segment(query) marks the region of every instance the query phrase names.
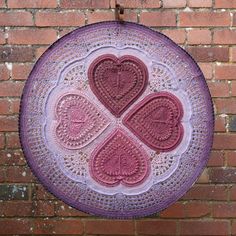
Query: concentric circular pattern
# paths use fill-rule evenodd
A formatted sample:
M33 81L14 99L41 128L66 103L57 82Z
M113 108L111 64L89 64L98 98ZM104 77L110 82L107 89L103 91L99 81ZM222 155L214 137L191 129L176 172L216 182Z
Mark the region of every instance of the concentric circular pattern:
M146 27L132 23L104 22L79 28L56 42L41 57L33 69L25 86L21 104L20 123L20 136L24 153L33 172L50 192L73 207L92 214L115 218L128 218L144 216L158 212L177 200L192 186L206 164L211 149L214 119L211 98L203 75L196 63L186 52L165 36Z

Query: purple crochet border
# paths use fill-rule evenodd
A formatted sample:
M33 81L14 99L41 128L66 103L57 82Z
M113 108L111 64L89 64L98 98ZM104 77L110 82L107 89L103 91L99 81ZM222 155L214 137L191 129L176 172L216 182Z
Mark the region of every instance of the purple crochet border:
M89 25L84 26L75 30L58 40L49 47L39 59L34 66L26 82L23 92L21 100L19 121L20 141L22 146L23 152L26 158L27 162L33 173L48 191L61 200L67 204L79 210L87 213L109 218L113 218L128 219L132 218L143 217L154 214L166 208L170 205L175 202L185 194L197 180L207 163L211 149L213 141L214 119L213 105L208 87L203 75L200 69L197 64L194 60L188 53L166 36L147 27L139 24L128 22L124 22L123 25L125 27L142 29L145 33L150 35L152 37L162 37L163 40L176 50L179 50L183 56L187 60L191 60L195 70L199 72L199 79L201 79L203 83L203 90L205 90L208 105L208 109L212 115L212 118L208 125L209 130L212 134L209 139L208 145L204 153L204 158L199 166L195 171L191 178L182 187L180 191L175 195L167 202L165 204L143 210L137 211L135 213L130 211L122 213L112 212L94 208L80 203L79 204L69 199L66 195L62 195L60 191L53 186L39 171L38 173L37 167L34 162L34 157L30 155L27 145L25 134L24 132L25 128L24 117L25 108L27 105L27 96L29 92L31 86L34 82L34 75L39 69L41 65L56 48L60 47L61 44L69 38L73 38L79 34L79 33L89 29L93 30L97 28L106 26L108 27L120 24L119 22L115 21L107 21L105 22L97 23Z

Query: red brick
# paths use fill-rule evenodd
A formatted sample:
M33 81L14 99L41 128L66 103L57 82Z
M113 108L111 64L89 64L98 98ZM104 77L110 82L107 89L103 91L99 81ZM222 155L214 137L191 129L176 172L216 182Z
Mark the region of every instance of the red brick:
M88 23L94 23L98 22L103 21L115 20L115 16L113 12L105 12L99 11L95 11L87 14L88 19ZM134 22L138 21L137 20L137 14L135 12L131 11L125 11L124 18L124 20Z
M211 39L212 39L211 35L211 31L208 29L192 29L194 30L189 30L187 34L187 35L188 44L211 44Z
M146 219L148 220L141 220L137 221L136 232L137 230L138 235L176 235L177 228L176 223L176 221L170 220L172 221L162 220L158 220L154 219L152 220Z
M89 24L98 22L103 21L115 20L115 16L114 13L110 12L103 12L99 11L96 11L88 13L88 22Z
M200 221L184 221L180 222L180 235L195 235L193 236L202 235L200 236L206 235L211 236L215 235L219 236L224 235L229 235L229 224L231 223L225 220L219 221L202 220Z
M216 81L218 82L214 81L216 82L209 81L208 84L208 88L209 86L210 92L212 97L229 97L229 85L228 83L223 81L222 82Z
M166 11L164 12L142 12L140 15L140 23L149 26L163 26L167 27L168 26L176 26L176 13L171 11Z
M225 132L226 130L226 121L225 117L219 116L215 116L215 132Z
M26 46L21 47L11 46L12 47L6 46L0 46L0 62L32 62L34 59L34 52L32 47L24 47Z
M0 30L0 44L5 44L6 42L5 38L4 31Z
M11 113L10 112L10 108L11 102L10 104L9 100L5 99L0 99L0 115L3 115Z
M236 200L236 185L234 185L230 187L229 192L229 200L234 201Z
M199 8L212 7L212 0L196 0L198 1L194 0L189 0L188 2L188 6L192 8Z
M32 173L28 167L22 166L10 166L6 168L6 182L11 183L27 183L32 182L36 179L34 179Z
M8 33L8 43L13 44L50 44L56 40L57 38L57 34L56 30L52 29L41 29L33 30L29 29L26 29L22 30L10 30Z
M164 30L161 32L170 38L175 42L179 44L184 44L186 39L186 34L185 30L181 30L171 29L173 30L166 29L168 30Z
M231 81L231 94L232 96L236 96L236 81Z
M57 7L57 0L25 0L24 1L18 0L8 0L8 7L11 8L53 8Z
M180 12L179 17L180 26L185 27L200 27L219 26L230 26L231 21L229 12Z
M227 187L223 186L219 186L211 185L203 184L205 185L196 185L191 188L182 198L182 199L189 200L227 200Z
M228 30L218 30L214 31L213 38L213 43L215 44L219 44L223 45L225 44L229 45L227 44L236 44L236 30L230 30L226 29Z
M227 166L232 167L236 167L236 152L234 151L228 151L226 154L226 158Z
M47 50L48 46L39 46L41 47L37 47L36 51L35 55L36 53L36 57L37 59Z
M68 205L63 203L59 203L55 205L55 214L58 216L71 216L69 217L74 216L72 217L77 216L83 217L85 216L89 216L89 215L71 207Z
M190 218L205 217L210 215L211 211L211 207L210 207L209 203L202 202L198 202L194 201L195 202L189 202L185 204L185 209L187 219L188 218Z
M0 12L0 26L32 26L33 24L33 17L31 13L29 12Z
M12 79L17 80L25 80L27 79L29 74L32 69L32 64L13 64L12 71Z
M219 65L215 67L215 78L217 79L221 79L232 80L236 79L236 75L235 77L236 71L236 65L228 65L224 64L226 65Z
M227 184L236 183L236 172L235 168L226 168L222 167L224 168L213 168L211 169L209 177L210 177L210 181L213 183L218 183Z
M0 8L5 8L6 7L5 2L5 0L0 0Z
M186 47L187 51L192 55L194 59L200 62L213 62L217 61L221 62L225 62L229 61L229 50L228 48L218 47Z
M152 9L156 8L160 8L161 6L161 0L151 0L145 1L139 0L135 0L135 2L141 2L142 9L143 8L152 8ZM123 0L124 1L126 2L123 5L126 9L126 3L128 4L128 1L130 5L131 4L133 3L129 0ZM133 6L135 7L133 8L139 8L137 7ZM121 1L120 1L121 3L122 4L122 0Z
M11 100L11 113L14 114L18 114L19 113L20 103L20 99L13 99L15 100Z
M53 195L46 190L42 185L38 184L37 184L33 186L32 193L33 199L38 200L50 200L55 199Z
M137 13L135 11L131 10L126 10L124 13L124 19L125 21L134 22L136 23L137 21Z
M21 150L1 150L0 153L0 165L25 165L26 163L25 157L24 156Z
M36 26L81 26L85 24L85 17L83 13L75 12L37 12L35 18L35 22Z
M54 203L51 201L34 201L33 204L33 215L36 216L54 216Z
M0 149L4 149L5 147L5 137L3 133L0 133ZM1 161L1 157L0 159ZM1 155L0 154L0 156L1 156Z
M18 129L18 118L16 117L4 116L0 116L0 131L17 131Z
M39 219L35 218L34 220L33 229L33 234L51 234L49 235L56 234L62 234L67 235L71 234L75 235L82 235L83 233L83 225L80 219Z
M0 202L0 214L1 216L12 217L27 216L31 216L32 214L32 203L27 201L14 201L16 202L10 201L6 201L4 202Z
M214 138L213 148L216 149L230 149L228 150L236 149L236 135L234 134L217 134L219 135L215 135Z
M231 60L232 62L236 62L236 47L232 47L231 50Z
M152 9L156 8L160 8L161 6L161 1L159 0L150 0L146 1L140 0L131 0L133 1L127 0L119 0L119 4L125 7L125 9L134 8L134 9L139 8L152 8ZM115 8L115 3L118 1L112 0L111 0L111 4L110 2L111 8Z
M160 217L163 218L183 218L185 216L184 205L181 203L178 202L174 204L169 207L160 213Z
M6 168L4 166L0 166L0 184L5 183L6 179Z
M206 79L211 79L213 76L213 70L212 66L213 67L211 63L198 63L198 64L202 71Z
M233 26L236 26L236 14L234 12L233 19Z
M208 167L220 167L224 165L224 152L220 151L212 151L210 155L210 158L208 162Z
M182 8L186 7L186 0L174 0L176 1L170 0L163 0L163 7L166 8Z
M206 169L208 168L204 169L199 178L198 178L196 183L209 183L209 178L208 169Z
M215 101L216 109L217 114L236 114L236 100L235 98L231 98L225 99L221 98L223 99L218 99Z
M10 72L7 68L6 65L2 64L0 64L0 81L4 80L8 80L10 77Z
M31 224L31 220L27 219L20 219L20 218L16 220L14 219L0 219L0 224L1 234L21 234L28 234L30 232Z
M212 205L212 216L215 218L235 218L236 216L236 203L217 203Z
M10 82L6 81L8 82L1 82L0 85L0 96L19 96L21 95L24 84L20 82L16 83L17 82Z
M16 148L20 148L21 147L19 139L19 133L7 133L6 136L6 144L7 148L12 149Z
M214 7L217 8L236 8L236 4L235 0L215 0L215 4Z
M61 0L60 6L63 8L70 8L75 9L73 8L86 9L90 9L105 8L109 8L110 4L109 0L85 0Z
M86 220L85 223L85 233L89 235L89 234L93 234L112 235L133 235L134 231L134 222L130 221L118 220L114 221L110 220Z
M71 32L76 28L74 27L72 28L65 28L59 29L58 33L60 38Z
M232 223L231 231L231 235L234 236L236 235L236 222L235 219Z

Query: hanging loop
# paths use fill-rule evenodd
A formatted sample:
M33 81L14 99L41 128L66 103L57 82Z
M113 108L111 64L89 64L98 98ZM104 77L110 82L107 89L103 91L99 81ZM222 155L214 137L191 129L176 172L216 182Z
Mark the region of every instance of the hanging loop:
M120 21L121 22L125 21L124 20L124 7L117 3L116 2L115 9L115 16L116 20Z

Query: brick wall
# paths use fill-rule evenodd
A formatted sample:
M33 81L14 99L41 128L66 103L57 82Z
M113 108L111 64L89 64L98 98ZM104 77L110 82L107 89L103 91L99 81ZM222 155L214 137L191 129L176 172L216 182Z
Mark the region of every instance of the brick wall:
M66 33L80 26L99 21L114 19L114 0L0 0L0 200L0 230L1 234L49 234L53 233L87 235L231 235L236 235L236 108L236 0L119 0L126 8L125 16L126 20L142 23L166 34L176 42L186 48L198 62L206 77L214 101L216 118L215 136L213 150L207 167L198 181L182 199L156 216L143 219L126 221L112 221L93 217L70 208L48 193L44 189L32 175L26 163L20 147L18 135L18 116L20 97L24 83L32 66L49 45Z

